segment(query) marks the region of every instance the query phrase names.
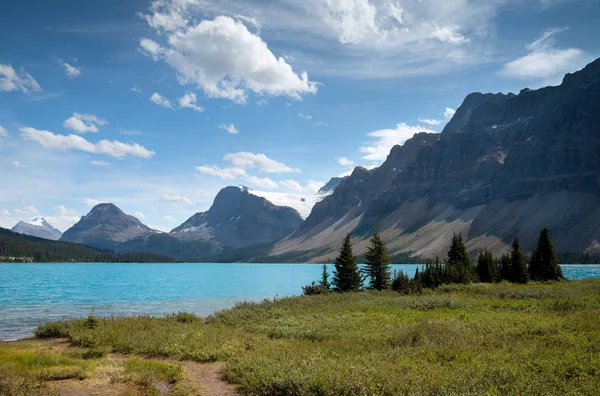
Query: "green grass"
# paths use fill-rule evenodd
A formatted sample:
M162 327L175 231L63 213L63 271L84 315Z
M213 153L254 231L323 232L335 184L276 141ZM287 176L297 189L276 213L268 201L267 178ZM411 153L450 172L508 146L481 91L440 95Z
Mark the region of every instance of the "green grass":
M600 386L600 279L531 285L483 284L464 286L447 286L418 295L403 296L392 292L372 292L295 297L242 304L203 320L180 314L164 318L98 318L94 326L89 326L85 319L45 324L35 333L40 337L65 337L78 346L146 357L165 357L202 362L222 361L227 365L226 378L248 394L275 395L336 395L473 394L503 395L508 394L596 394Z

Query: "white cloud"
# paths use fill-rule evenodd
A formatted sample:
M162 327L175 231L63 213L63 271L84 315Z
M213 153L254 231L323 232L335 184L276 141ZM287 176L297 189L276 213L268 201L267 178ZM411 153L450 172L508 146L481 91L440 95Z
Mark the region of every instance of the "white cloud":
M53 208L53 210L60 216L78 216L79 213L76 210L67 208L63 205L59 205Z
M18 73L14 70L12 66L8 64L0 64L0 91L20 91L25 93L42 91L41 87L33 77L22 68Z
M101 203L103 203L103 201L92 199L88 199L90 198L86 199L82 202L87 206L95 206Z
M442 121L435 119L427 119L419 118L419 122L433 126L441 125Z
M270 189L274 189L278 187L278 184L274 181L267 177L263 178L258 177L254 176L249 176L244 179L252 186L254 186L260 188Z
M81 72L81 69L69 64L66 62L60 61L62 65L66 72L68 78L70 79L74 79L80 76Z
M247 176L245 169L231 167L225 168L221 168L215 165L205 165L203 166L197 166L195 169L201 174L218 177L224 180L233 180L242 177Z
M301 94L317 93L317 84L308 80L306 72L297 74L283 57L278 58L270 51L266 43L257 35L250 32L244 24L230 17L218 16L213 20L205 20L195 25L188 25L181 20L181 28L174 32L167 33L168 45L164 47L149 38L140 41L140 47L156 60L162 59L175 69L182 84L195 84L205 92L209 97L229 99L237 103L246 103L248 91L274 96L287 96L301 100ZM172 24L154 21L155 12L148 23L153 27L169 31L179 23Z
M64 121L63 126L76 132L81 133L94 132L94 133L98 132L98 126L102 126L108 123L106 120L98 118L94 115L90 114L82 114L74 112L72 117Z
M290 180L285 180L280 182L279 184L284 187L290 190L295 191L299 193L305 192L307 190L297 182L295 180L289 179Z
M266 106L268 105L268 101L264 99L262 99L256 102L257 106L262 107Z
M8 133L6 129L0 125L0 138L6 138L8 135Z
M166 215L167 216L163 216L163 219L168 222L171 223L177 222L176 221L176 219L174 217Z
M569 48L561 49L556 47L554 35L565 30L560 28L553 28L547 30L534 42L526 46L529 53L515 60L505 64L501 72L504 77L523 80L542 80L564 75L566 73L575 70L584 65L588 55L580 49L574 48Z
M27 167L23 164L17 161L12 161L11 164L12 167L17 168L24 168Z
M447 119L451 119L454 115L456 111L456 110L447 107L444 112L444 117Z
M24 140L35 141L42 145L43 147L51 149L70 150L77 150L97 154L105 154L117 158L121 158L129 155L147 159L151 158L155 153L136 143L129 144L115 141L102 140L96 143L91 142L78 135L58 135L46 130L39 130L29 127L20 128L21 136Z
M151 101L156 104L162 107L168 108L172 110L174 110L173 106L169 100L158 93L155 92L150 98Z
M179 99L179 106L182 108L189 108L199 112L203 112L205 109L201 106L196 105L197 99L196 95L193 93L186 93L184 96Z
M283 163L270 159L264 154L256 154L248 152L239 152L237 153L229 153L225 155L223 159L232 163L236 167L246 169L257 169L261 172L272 173L283 173L300 172L299 169L289 167Z
M145 217L144 213L137 211L138 212L134 212L134 216L139 219L145 220L146 219L146 215Z
M369 136L377 139L360 148L360 152L367 154L362 159L373 161L384 161L390 153L391 149L394 145L402 145L416 133L423 132L435 133L435 131L418 126L410 126L404 123L397 124L396 129L386 129L375 131L368 133Z
M345 166L351 166L355 163L353 161L348 159L349 158L343 157L336 158L336 159L340 165Z
M94 160L90 161L90 164L95 166L104 167L108 167L111 165L107 162L105 161L101 161Z
M224 124L219 125L219 128L228 132L228 133L233 134L235 135L239 133L234 124L228 124L222 123Z
M313 117L309 115L301 114L303 113L298 113L298 117L306 120L311 120Z
M315 125L323 127L327 127L328 125L328 123L319 121L318 123L317 121Z
M161 197L160 201L169 203L174 206L191 205L193 205L193 203L188 197L182 196L178 194L165 194Z
M130 91L136 93L140 93L140 94L144 92L138 87L136 86L138 85L135 85L130 88Z

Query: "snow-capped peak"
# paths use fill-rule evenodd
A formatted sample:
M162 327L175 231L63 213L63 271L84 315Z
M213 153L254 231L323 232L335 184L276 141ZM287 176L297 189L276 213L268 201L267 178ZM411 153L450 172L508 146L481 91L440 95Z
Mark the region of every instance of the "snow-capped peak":
M27 223L29 224L37 226L39 226L43 227L47 225L48 224L44 218L37 218Z

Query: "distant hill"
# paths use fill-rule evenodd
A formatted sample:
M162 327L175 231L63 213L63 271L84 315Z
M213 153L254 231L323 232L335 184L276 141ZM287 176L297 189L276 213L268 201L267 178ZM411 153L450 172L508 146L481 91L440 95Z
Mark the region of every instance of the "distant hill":
M43 218L37 218L32 221L28 222L21 221L14 226L11 230L18 233L41 238L52 240L59 240L62 236L62 232L55 228L51 225Z
M112 251L108 250L102 250L74 243L55 241L20 234L0 227L0 257L27 257L33 259L34 262L103 262L144 263L173 262L174 260L167 256L145 253L138 253L116 254Z

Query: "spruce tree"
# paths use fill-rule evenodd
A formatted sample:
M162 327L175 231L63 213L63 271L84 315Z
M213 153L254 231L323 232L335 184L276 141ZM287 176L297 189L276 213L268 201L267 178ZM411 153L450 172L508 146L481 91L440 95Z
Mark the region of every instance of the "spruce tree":
M339 254L334 263L335 269L333 273L333 285L335 291L342 292L356 291L360 290L362 281L358 266L356 262L356 258L353 253L349 234L348 233L340 250Z
M501 257L500 262L500 276L501 280L511 281L511 259L509 255L504 253Z
M551 238L547 226L541 230L536 249L533 254L529 268L529 274L532 280L536 281L559 280L564 278L558 262Z
M454 234L451 246L448 252L447 261L447 269L452 283L468 283L475 279L476 275L465 246L461 234Z
M524 254L520 247L519 239L515 235L513 242L512 247L510 251L510 267L509 272L510 274L509 279L511 282L525 284L529 281L529 275L525 258Z
M331 286L329 282L329 273L328 273L326 264L323 264L322 271L321 280L318 285L322 288L324 292L329 292Z
M480 281L484 283L493 283L496 279L496 264L491 252L490 253L487 249L479 253L477 261L476 272L478 276Z
M391 276L390 271L390 260L385 243L381 238L379 234L375 233L370 242L365 255L366 261L366 266L361 270L369 280L369 287L373 289L380 290L387 289L390 284L390 280Z

